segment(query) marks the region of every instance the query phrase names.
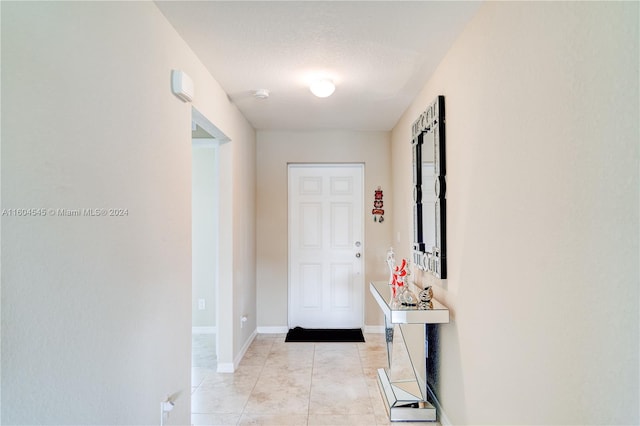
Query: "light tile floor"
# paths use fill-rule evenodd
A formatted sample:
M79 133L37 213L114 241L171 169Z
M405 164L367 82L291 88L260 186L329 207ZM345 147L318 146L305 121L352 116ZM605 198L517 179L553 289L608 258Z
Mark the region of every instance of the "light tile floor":
M368 426L379 425L390 425L377 384L376 370L386 365L386 350L383 334L365 334L366 343L284 343L284 335L258 335L248 350L235 373L217 373L215 358L215 335L193 335L192 397L192 425L314 425L323 426L356 425ZM434 423L410 423L414 425L434 425Z

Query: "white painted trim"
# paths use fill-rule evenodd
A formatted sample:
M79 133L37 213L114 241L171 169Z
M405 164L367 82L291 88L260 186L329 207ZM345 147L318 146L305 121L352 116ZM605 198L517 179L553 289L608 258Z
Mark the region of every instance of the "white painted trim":
M442 407L431 388L428 384L427 386L427 391L430 397L431 401L436 408L436 411L439 423L443 426L452 426L451 422L444 412Z
M233 373L237 370L240 363L242 359L246 353L248 349L255 339L257 335L257 331L255 329L247 341L243 346L239 353L235 358L233 363L218 363L217 368L217 373Z
M213 124L201 113L194 107L192 107L192 122L194 122L206 131L212 136L220 143L225 143L230 141L231 139L218 128Z
M213 326L193 326L192 329L192 334L217 334L217 327Z
M234 367L234 363L218 363L217 366L217 372L220 373L232 373L235 371Z
M257 333L260 334L286 334L289 330L290 329L286 326L261 326L257 327Z
M240 351L236 357L234 361L234 370L237 369L242 359L253 342L257 335L257 331L255 330L254 330L249 338L243 346Z
M196 139L192 139L192 147L195 148L216 148L218 147L220 143L218 140L209 138L194 138Z
M383 334L385 331L385 327L382 325L365 325L364 328L364 333L372 333Z

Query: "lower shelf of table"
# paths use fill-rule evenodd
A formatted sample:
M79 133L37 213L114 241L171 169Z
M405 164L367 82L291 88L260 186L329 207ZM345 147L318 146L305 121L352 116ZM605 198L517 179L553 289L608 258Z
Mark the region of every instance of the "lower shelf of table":
M378 384L391 422L413 422L436 421L436 408L429 402L412 396L402 390L391 383L385 369L378 369Z

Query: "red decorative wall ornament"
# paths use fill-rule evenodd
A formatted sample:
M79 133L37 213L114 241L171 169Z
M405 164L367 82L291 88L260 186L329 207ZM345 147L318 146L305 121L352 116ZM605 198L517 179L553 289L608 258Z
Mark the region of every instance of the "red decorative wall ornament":
M372 214L374 217L374 221L381 223L384 221L383 196L383 192L380 186L378 186L374 194L374 200Z

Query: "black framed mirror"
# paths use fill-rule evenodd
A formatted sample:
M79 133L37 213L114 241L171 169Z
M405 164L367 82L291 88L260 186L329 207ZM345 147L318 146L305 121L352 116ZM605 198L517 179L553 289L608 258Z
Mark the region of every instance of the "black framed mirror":
M418 118L413 124L412 129L414 220L413 262L418 268L433 273L436 277L444 279L447 275L446 226L446 179L445 146L445 115L444 96L438 96Z

